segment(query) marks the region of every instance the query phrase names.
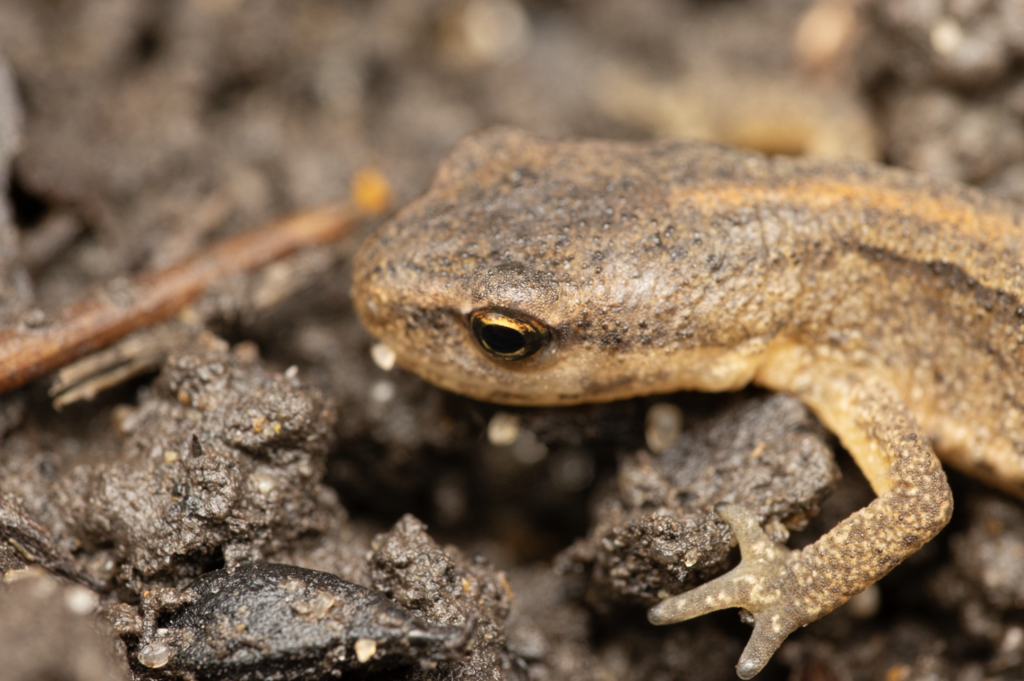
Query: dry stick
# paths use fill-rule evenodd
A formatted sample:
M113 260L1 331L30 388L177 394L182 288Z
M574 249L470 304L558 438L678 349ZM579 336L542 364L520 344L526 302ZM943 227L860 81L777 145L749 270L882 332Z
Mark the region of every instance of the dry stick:
M0 394L11 390L96 350L106 347L130 333L171 316L203 292L207 286L229 275L261 266L305 247L334 241L350 232L356 221L363 214L347 205L335 204L312 210L226 240L162 271L139 276L122 292L101 294L76 303L64 311L59 322L39 329L0 330Z

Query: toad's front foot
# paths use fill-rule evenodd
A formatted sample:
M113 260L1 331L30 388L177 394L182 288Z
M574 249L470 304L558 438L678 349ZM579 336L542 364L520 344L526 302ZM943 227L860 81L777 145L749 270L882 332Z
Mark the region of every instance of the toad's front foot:
M652 624L660 625L680 622L711 612L732 607L743 608L753 616L754 630L737 666L738 677L748 680L759 672L790 633L823 615L818 599L805 597L812 582L810 573L802 577L797 554L773 542L758 524L756 518L741 505L719 504L715 509L719 516L729 524L738 541L741 552L741 562L735 569L690 591L667 599L649 610L648 617Z

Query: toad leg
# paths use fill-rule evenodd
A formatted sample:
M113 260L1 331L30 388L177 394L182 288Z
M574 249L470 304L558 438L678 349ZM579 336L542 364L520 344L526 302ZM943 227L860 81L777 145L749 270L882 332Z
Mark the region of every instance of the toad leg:
M740 678L749 679L759 672L791 632L824 616L892 570L898 564L944 528L952 513L952 496L938 460L909 411L888 384L874 377L836 371L824 376L819 373L812 387L790 385L844 443L879 497L809 546L797 552L772 544L748 511L732 505L721 505L715 509L728 522L738 539L742 558L737 568L688 592L670 598L651 608L647 616L653 624L670 624L717 610L739 606L753 615L754 630L736 668Z

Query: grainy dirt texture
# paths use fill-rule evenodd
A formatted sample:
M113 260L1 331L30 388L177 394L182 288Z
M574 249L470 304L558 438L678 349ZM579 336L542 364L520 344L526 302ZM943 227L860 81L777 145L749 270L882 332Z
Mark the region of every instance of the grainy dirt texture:
M643 450L620 460L617 487L606 497L597 499L597 514L589 535L559 556L560 569L567 572L592 564L591 601L623 600L650 606L663 599L659 594L681 592L714 577L726 563L732 537L727 525L710 510L716 503L740 500L780 542L789 537L788 527L803 530L809 517L817 515L821 500L839 478L839 471L816 423L794 397L774 395L735 405L720 415L689 428L658 457Z
M259 274L230 277L168 324L136 337L147 372L55 412L45 378L0 398L0 680L143 680L178 672L162 650L139 656L190 602L188 587L201 575L262 560L322 571L379 593L438 631L473 630L470 654L442 659L426 654L371 679L728 680L750 629L730 612L671 627L650 627L642 607L661 587L694 578L649 552L683 508L706 522L716 496L734 494L758 507L771 533L803 546L871 499L866 484L840 451L843 480L833 482L832 442L793 404L757 393L734 396L681 395L569 409L503 409L458 398L376 363L349 303L349 259L360 237L295 257ZM0 271L0 326L39 328L84 294L172 264L225 237L292 212L347 198L351 180L366 167L385 173L401 206L425 190L440 159L463 135L491 124L513 124L545 136L692 136L782 153L842 154L878 159L975 183L1011 198L1024 198L1024 17L1016 0L771 0L350 0L189 0L180 2L0 0ZM955 475L956 514L949 528L866 595L792 637L758 679L1019 680L1024 652L1021 505ZM673 537L666 548L705 547L693 568L708 576L736 559L723 528L712 521L695 537ZM652 425L669 404L682 410L684 440L667 449ZM760 467L733 466L765 442ZM336 608L314 597L307 617ZM368 655L370 643L353 644L345 655ZM246 638L234 629L222 633L225 646Z

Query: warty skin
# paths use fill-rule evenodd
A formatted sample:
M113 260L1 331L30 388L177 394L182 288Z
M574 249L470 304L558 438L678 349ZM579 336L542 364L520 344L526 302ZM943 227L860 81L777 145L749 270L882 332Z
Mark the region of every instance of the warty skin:
M938 459L1024 498L1024 305L1024 217L1018 207L957 184L870 164L765 157L703 144L671 142L545 141L515 130L497 129L465 139L442 165L430 190L369 238L355 260L354 302L368 330L395 351L400 364L444 388L482 400L521 405L575 404L681 390L728 391L752 384L797 395L841 439L879 497L802 552L773 547L749 516L735 506L719 509L740 540L743 562L727 575L651 608L651 621L662 625L726 607L742 607L754 614L755 630L737 668L743 679L755 675L790 632L824 615L881 577L936 534L949 520L953 503ZM482 348L470 320L478 310L494 310L544 330L549 336L537 353L514 361L497 359Z

